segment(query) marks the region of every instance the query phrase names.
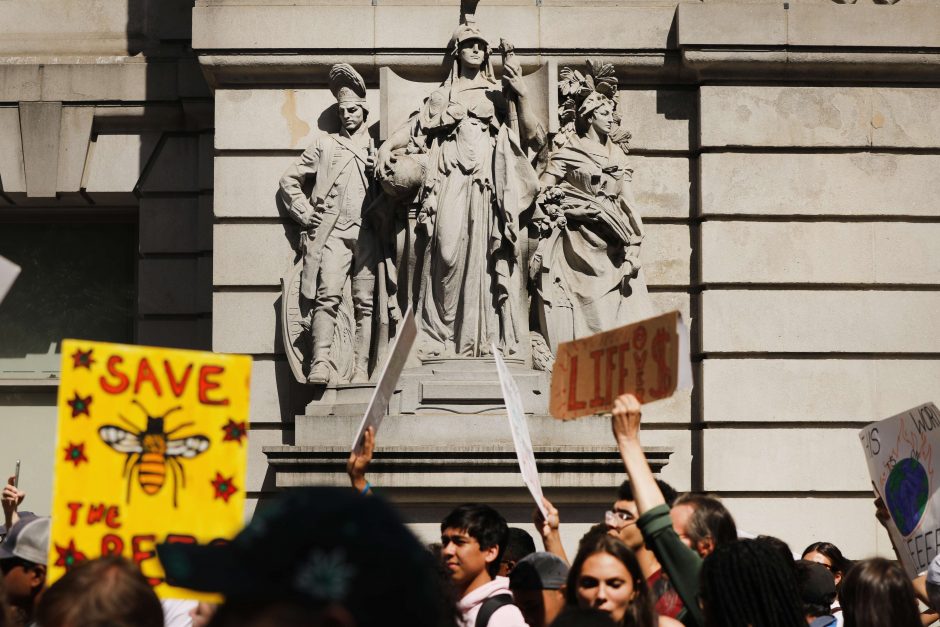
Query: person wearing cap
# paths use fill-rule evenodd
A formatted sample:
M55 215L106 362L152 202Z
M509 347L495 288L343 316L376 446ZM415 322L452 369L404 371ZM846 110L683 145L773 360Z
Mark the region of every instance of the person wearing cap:
M518 562L509 577L509 586L515 601L529 627L545 627L552 624L565 605L565 586L568 573L568 564L556 555L546 552L535 552L525 557Z
M838 623L837 618L831 614L831 606L836 597L836 587L834 578L831 572L822 565L815 562L804 560L799 560L795 564L801 599L807 622L811 627L835 627Z
M50 517L37 517L19 521L11 529L0 545L0 565L9 602L14 612L14 624L25 625L33 624L35 613L45 585L50 533Z
M279 197L286 207L289 215L303 227L303 264L300 289L301 295L312 303L312 362L307 381L314 384L326 384L335 379L339 382L367 382L368 378L378 241L367 214L376 196L373 180L375 161L367 125L366 90L362 77L347 63L333 65L329 74L330 88L337 101L340 123L340 132L321 135L284 174L280 181ZM350 368L336 367L344 356L331 354L345 284L350 276L355 323L354 353L350 377L346 372ZM316 179L309 199L302 187L309 178Z

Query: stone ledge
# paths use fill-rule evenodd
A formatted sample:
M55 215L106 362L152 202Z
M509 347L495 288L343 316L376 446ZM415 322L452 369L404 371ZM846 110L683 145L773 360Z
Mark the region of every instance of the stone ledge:
M350 50L443 50L457 24L459 10L457 6L434 6L423 4L392 6L319 6L300 3L292 5L197 5L193 11L193 48L199 50L309 50L335 48ZM505 6L481 4L477 13L479 26L495 46L499 37L505 37L521 49L549 48L553 49L584 48L585 36L594 43L590 48L631 49L666 49L675 11L674 6L592 6L588 1L572 7ZM351 23L360 27L351 30Z
M456 487L517 487L522 484L515 450L508 446L450 446L445 449L441 447L385 447L376 451L369 473L370 479L378 485L396 488L448 485ZM618 484L624 477L623 465L618 453L613 447L533 447L543 487L570 487ZM349 455L348 447L271 446L262 448L270 466L275 470L277 488L328 484L345 485L348 481L344 468ZM668 463L673 451L671 447L645 447L644 451L654 472L658 474Z
M682 2L669 6L623 6L586 2L574 7L482 5L479 20L484 31L507 37L519 47L517 57L528 72L551 57L561 65L581 64L586 53L613 63L619 75L638 81L694 82L708 78L763 77L804 79L812 77L898 81L915 81L935 77L940 58L940 6L924 4L884 6L791 4L711 3ZM378 80L378 68L386 66L408 79L440 80L444 48L456 19L456 7L418 5L337 7L301 3L289 6L217 3L196 5L193 15L193 47L203 52L199 58L214 85L325 84L328 69L339 48L370 83ZM419 16L422 27L395 28L391 16ZM357 22L370 25L348 37L349 10L355 13ZM251 36L245 36L245 24L251 22Z
M679 4L677 12L677 47L742 46L766 47L782 46L921 49L926 48L940 48L940 6L924 5L877 6L871 5L810 5L792 4L788 9L783 5L720 4Z

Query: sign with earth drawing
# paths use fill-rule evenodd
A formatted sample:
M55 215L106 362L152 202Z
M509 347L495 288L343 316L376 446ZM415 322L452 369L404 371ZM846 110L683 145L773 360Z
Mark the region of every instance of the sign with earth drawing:
M940 552L940 497L937 493L940 484L934 474L939 461L934 456L934 449L940 450L940 410L931 402L919 406L865 427L859 434L875 491L884 502L890 515L889 532L907 573L912 577L925 571L931 562Z

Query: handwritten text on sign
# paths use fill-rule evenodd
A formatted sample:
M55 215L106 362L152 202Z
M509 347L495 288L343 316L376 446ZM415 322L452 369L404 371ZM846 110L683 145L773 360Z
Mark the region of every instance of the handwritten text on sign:
M679 312L670 313L559 345L552 374L550 412L554 417L566 420L610 411L614 398L623 393L632 393L643 403L671 396L679 381L680 359Z
M62 343L62 362L49 566L50 581L54 581L79 562L102 555L120 554L136 562L161 598L206 598L201 595L168 586L154 548L161 542L206 543L231 538L243 524L248 415L248 391L251 363L248 357L71 340Z
M909 576L914 577L926 570L933 558L940 554L940 484L935 476L936 465L933 454L934 447L940 449L940 412L933 403L926 403L897 415L869 425L860 431L859 435L875 490L884 502L891 518L888 531Z

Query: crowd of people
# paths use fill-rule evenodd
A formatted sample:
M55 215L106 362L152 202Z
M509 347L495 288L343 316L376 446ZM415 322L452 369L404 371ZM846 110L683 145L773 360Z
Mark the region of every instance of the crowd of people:
M919 627L935 622L940 604L940 557L926 574L911 581L896 561L875 558L852 562L830 542L813 542L797 558L783 540L767 536L741 538L731 514L717 498L700 494L680 494L652 473L640 444L641 405L632 395L623 395L614 404L611 427L628 477L612 494L612 508L581 538L576 555L570 561L561 542L559 510L547 500L534 514L535 535L541 539L540 551L526 529L510 528L502 515L491 506L475 502L457 507L440 522L440 542L426 547L411 533L394 507L374 492L366 476L375 446L375 432L367 430L361 452L351 454L347 467L353 489L307 488L288 491L275 504L259 510L243 531L227 544L164 544L157 551L170 585L224 596L223 604L161 602L134 563L112 556L80 562L49 587L45 584L51 519L19 511L24 494L11 479L1 495L5 518L0 546L0 627L157 627L161 626L262 627L489 627L773 627Z

